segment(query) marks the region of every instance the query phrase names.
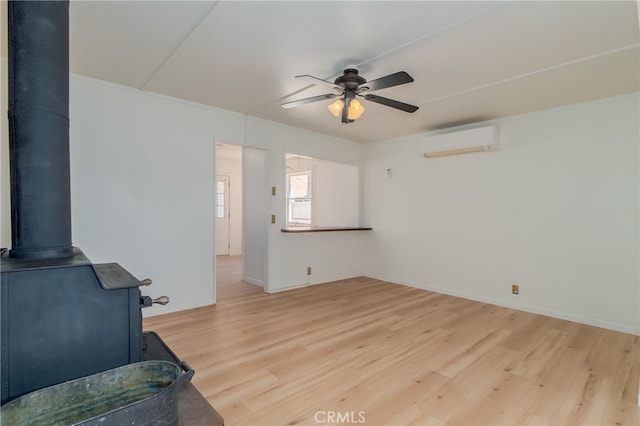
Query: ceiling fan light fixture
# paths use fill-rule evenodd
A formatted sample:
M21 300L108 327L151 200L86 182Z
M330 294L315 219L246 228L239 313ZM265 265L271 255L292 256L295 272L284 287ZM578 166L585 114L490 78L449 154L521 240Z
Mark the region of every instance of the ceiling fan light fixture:
M347 118L350 120L355 120L360 118L364 112L364 108L360 102L356 99L352 99L349 104L348 114Z
M344 102L340 99L339 99L334 102L328 106L329 111L335 116L338 117L342 111L344 107Z

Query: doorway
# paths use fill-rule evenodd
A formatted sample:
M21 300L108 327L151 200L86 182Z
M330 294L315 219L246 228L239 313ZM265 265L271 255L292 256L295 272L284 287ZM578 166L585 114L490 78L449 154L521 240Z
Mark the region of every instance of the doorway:
M216 178L214 199L215 203L214 207L215 225L216 298L218 301L225 298L225 293L227 289L241 281L242 235L242 147L218 142L215 147L216 155Z
M267 195L267 171L265 150L217 142L215 147L216 157L216 185L214 213L216 224L215 240L216 266L216 292L218 300L225 298L225 292L242 282L260 286L266 290L267 277L268 223L265 219L269 212L269 199Z

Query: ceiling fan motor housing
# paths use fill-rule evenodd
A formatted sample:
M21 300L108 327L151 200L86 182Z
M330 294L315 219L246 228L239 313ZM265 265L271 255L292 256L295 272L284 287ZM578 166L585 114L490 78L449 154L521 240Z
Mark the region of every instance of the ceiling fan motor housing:
M348 68L344 70L344 74L336 79L334 83L343 87L346 89L357 89L361 84L366 83L366 79L358 75L358 70L353 68Z

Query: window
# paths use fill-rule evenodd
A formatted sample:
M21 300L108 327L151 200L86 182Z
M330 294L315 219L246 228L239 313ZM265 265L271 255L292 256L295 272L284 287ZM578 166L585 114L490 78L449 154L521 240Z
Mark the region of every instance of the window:
M287 224L291 226L312 226L312 176L311 172L304 172L302 173L292 173L287 175Z
M216 218L225 218L225 190L226 190L224 181L217 181L216 204Z

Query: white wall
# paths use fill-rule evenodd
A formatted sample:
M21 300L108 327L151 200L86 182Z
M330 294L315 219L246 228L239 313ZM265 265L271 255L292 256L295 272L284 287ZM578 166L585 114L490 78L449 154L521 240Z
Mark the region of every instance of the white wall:
M364 241L364 271L366 275L413 286L638 334L640 330L639 257L639 97L632 95L577 105L496 121L501 130L501 151L428 159L419 154L419 135L365 145L365 176L366 222L374 228ZM511 284L520 285L520 296L511 295ZM387 175L387 168L393 169L391 179Z
M271 212L278 216L278 223L269 226L269 292L363 274L397 282L639 334L639 164L638 95L620 97L501 120L502 151L425 160L418 152L419 135L362 145L256 119L245 120L241 115L72 75L71 82L71 133L73 240L94 262L119 262L139 278L152 277L155 283L145 293L172 296L171 305L144 310L146 315L208 304L213 301L214 249L213 222L214 140L241 143L268 149L270 185L278 187L277 195L271 198ZM281 234L285 216L285 152L360 165L365 177L366 214L360 223L373 226L375 231L304 234ZM5 177L8 159L2 155L2 246L10 246L7 218L10 210ZM521 285L519 297L509 294L512 283ZM6 125L2 133L2 150L6 153ZM306 277L306 266L313 267L312 277Z
M230 251L229 255L240 255L242 252L242 164L240 159L236 158L226 158L217 156L216 169L216 174L229 176L230 180L229 206L230 212Z
M361 275L361 241L366 231L359 231L297 234L280 232L286 226L285 197L285 154L289 153L358 165L362 171L362 144L305 131L257 119L250 119L247 124L246 145L269 148L269 161L272 186L277 187L277 195L271 198L272 213L277 216L277 223L270 226L269 251L269 279L270 285L267 290L273 292L303 285L321 283ZM308 278L306 271L308 266L312 266L312 275Z
M315 214L315 224L319 227L344 226L359 226L358 200L359 186L359 170L356 166L324 161L315 169L314 180L314 191L313 198L316 205Z
M215 141L245 142L245 117L239 114L140 91L100 81L71 75L71 161L73 242L94 262L117 262L140 278L151 277L155 283L142 291L152 296L169 295L173 301L165 307L157 306L142 311L148 316L212 303L214 299L214 187ZM270 292L307 282L306 265L318 266L315 282L360 275L360 236L338 234L311 239L289 234L287 239L280 233L281 223L270 226L269 256ZM268 149L271 184L279 188L278 197L271 197L271 210L284 218L284 202L280 198L284 190L284 155L293 146L300 147L302 153L336 160L346 158L359 165L362 160L362 146L357 143L307 132L260 120L248 119L246 144ZM8 195L3 191L2 216L9 211ZM305 268L304 279L299 280L302 264Z
M95 263L116 261L139 278L151 277L155 283L142 291L151 296L168 295L172 300L166 307L156 306L142 311L147 315L214 303L214 188L215 138L242 137L243 120L242 116L72 75L70 84L72 216L74 246L80 247Z
M268 246L269 233L268 228L270 213L270 193L267 181L268 172L267 151L263 149L244 146L242 156L243 178L242 196L244 205L251 206L243 213L243 235L242 280L268 289L268 261L269 257Z

